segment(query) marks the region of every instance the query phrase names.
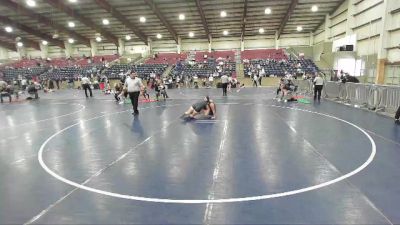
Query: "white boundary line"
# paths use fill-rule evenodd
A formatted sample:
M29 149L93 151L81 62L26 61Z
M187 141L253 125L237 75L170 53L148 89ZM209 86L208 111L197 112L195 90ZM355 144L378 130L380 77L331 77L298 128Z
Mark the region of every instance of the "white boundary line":
M216 183L219 177L220 169L220 164L224 157L224 153L223 151L225 144L227 131L228 129L228 120L225 120L222 137L219 148L218 153L219 153L217 158L215 167L213 173L213 179L209 195L208 194L208 199L214 199L215 195ZM203 224L208 224L211 219L212 215L213 203L207 203L203 220Z
M147 202L164 203L189 204L223 203L241 202L262 200L289 196L307 192L315 190L337 183L357 174L367 167L373 160L376 154L376 144L370 135L360 127L352 123L334 116L326 114L302 109L273 105L254 104L264 106L289 109L311 113L331 118L349 125L355 128L364 134L369 140L371 144L371 153L368 159L361 166L350 172L332 180L308 187L279 193L264 195L235 198L215 199L173 199L155 198L121 194L102 190L86 186L67 179L59 175L50 169L43 161L43 153L46 146L53 138L67 130L81 123L80 122L69 126L51 135L41 146L38 155L39 162L43 169L52 176L61 181L77 188L99 194L117 198ZM88 119L87 121L96 119L106 116L104 115Z
M76 103L55 103L50 105L77 105L82 107L78 110L70 113L57 116L45 119L33 121L23 123L10 126L0 127L0 129L10 128L22 126L30 124L34 124L39 123L46 121L47 121L64 117L81 112L82 111L86 108L84 105Z

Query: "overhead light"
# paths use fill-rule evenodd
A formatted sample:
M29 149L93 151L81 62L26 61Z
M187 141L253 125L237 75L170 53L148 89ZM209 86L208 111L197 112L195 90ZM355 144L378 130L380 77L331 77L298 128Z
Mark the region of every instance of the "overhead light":
M146 18L142 16L142 18L141 16L139 20L141 20L139 21L143 23L146 22Z
M69 23L68 21L68 26L72 28L75 27L75 23L71 21Z
M226 11L221 11L220 16L222 17L226 17L227 15Z
M189 32L188 36L189 34L189 37L194 37L194 33L193 32Z
M131 36L130 35L126 35L125 38L127 40L131 40Z
M45 40L43 40L42 43L42 45L46 46L47 44L48 46L48 42Z
M157 34L156 36L159 40L160 38L161 40L162 36L161 34Z
M317 5L313 5L311 8L312 13L313 12L317 12L318 10L318 6Z
M299 32L303 30L302 26L297 26L297 31L299 31Z
M76 3L78 1L76 0L69 0L70 3Z
M264 29L262 28L260 28L259 31L260 34L263 34L264 33Z
M179 20L185 20L185 15L183 14L179 14Z
M13 32L13 28L9 26L6 26L5 29L5 31L9 33Z
M229 34L228 30L224 30L223 33L223 35L228 35Z
M94 39L98 42L101 42L102 40L102 38L101 37L97 37Z
M21 42L17 42L17 46L20 47L24 46L23 45L23 43Z
M68 41L71 45L72 44L74 43L74 39L70 38L69 37Z
M102 22L104 25L109 25L109 20L107 19L103 19Z
M272 12L271 7L270 9L269 7L265 9L265 14L271 14Z
M36 6L36 2L33 0L26 0L26 4L30 7L35 7Z

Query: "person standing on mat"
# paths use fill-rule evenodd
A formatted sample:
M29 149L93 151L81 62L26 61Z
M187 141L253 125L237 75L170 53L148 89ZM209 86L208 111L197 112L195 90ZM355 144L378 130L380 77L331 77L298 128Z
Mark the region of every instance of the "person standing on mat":
M322 89L323 89L324 81L322 77L318 74L315 78L313 82L314 84L314 101L318 100L318 102L320 102Z
M132 72L125 82L125 88L126 88L133 107L133 115L137 115L139 114L138 107L138 102L139 96L141 91L143 91L144 86L140 78L138 78L136 72Z
M90 81L88 77L86 76L85 76L81 79L82 87L83 88L85 92L86 98L88 98L87 90L89 90L90 96L91 97L93 97L92 91L90 85Z
M396 113L395 118L395 123L400 124L400 105Z
M221 80L223 92L223 96L227 96L227 89L229 81L229 77L225 74L224 73L221 77Z

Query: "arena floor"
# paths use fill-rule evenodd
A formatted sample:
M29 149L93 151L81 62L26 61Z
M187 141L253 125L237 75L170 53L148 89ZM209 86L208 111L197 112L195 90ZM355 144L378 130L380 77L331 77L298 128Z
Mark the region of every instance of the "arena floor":
M400 224L400 126L396 126L391 118L327 101L316 104L285 103L272 100L275 90L267 88L245 88L239 94L235 91L225 98L219 89L169 90L170 99L166 101L140 104L140 117L133 118L130 104L117 105L112 98L95 91L95 97L86 99L82 90L64 91L43 95L38 101L1 104L0 109L0 201L0 224L187 224ZM208 93L217 103L217 118L214 122L204 120L185 122L178 117L195 101L203 98Z

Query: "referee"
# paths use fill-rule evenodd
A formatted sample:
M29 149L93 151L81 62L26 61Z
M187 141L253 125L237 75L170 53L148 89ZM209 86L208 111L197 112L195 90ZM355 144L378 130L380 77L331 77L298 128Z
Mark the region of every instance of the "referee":
M90 85L91 84L89 78L87 76L83 76L85 77L82 77L81 82L83 90L84 89L86 97L87 98L89 97L87 91L88 90L89 90L90 96L91 97L93 97L92 91Z
M229 77L225 74L224 73L221 77L221 80L223 92L223 96L227 96L227 89L229 81Z
M138 101L140 93L144 88L144 86L140 78L137 77L137 73L135 72L133 72L129 75L131 76L127 78L124 85L127 90L127 91L133 107L133 115L137 115L139 114L138 107Z

